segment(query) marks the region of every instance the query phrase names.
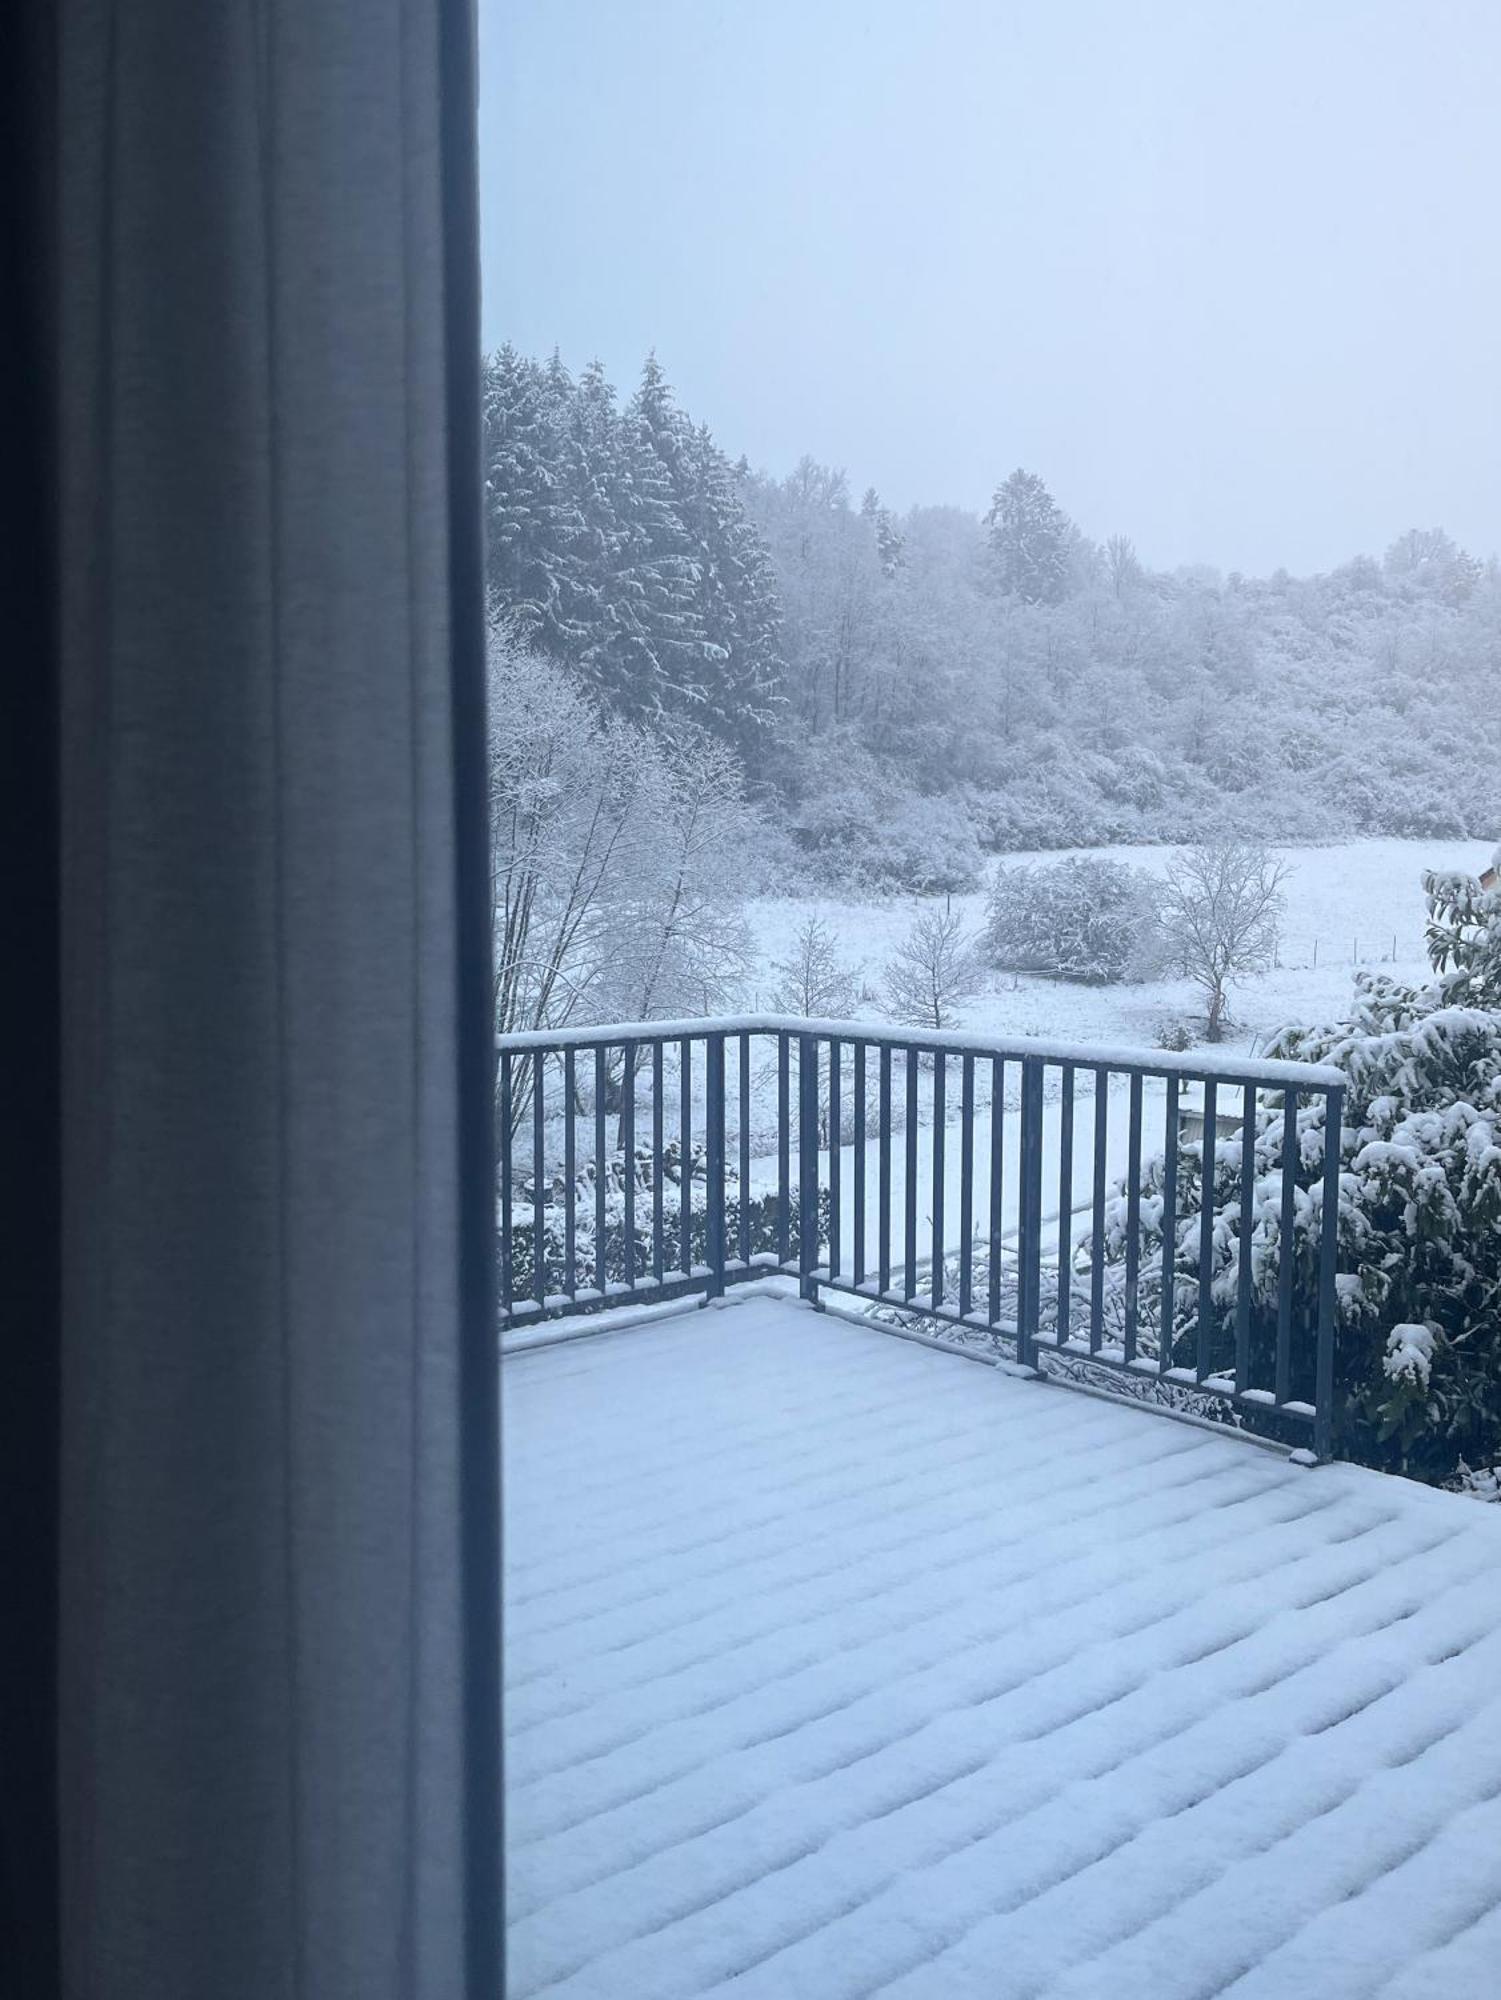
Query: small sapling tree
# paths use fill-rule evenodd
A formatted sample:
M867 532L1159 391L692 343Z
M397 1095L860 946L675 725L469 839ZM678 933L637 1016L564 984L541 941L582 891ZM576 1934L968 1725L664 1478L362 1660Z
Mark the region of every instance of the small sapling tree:
M1265 968L1274 961L1284 900L1282 889L1288 870L1264 847L1244 841L1189 847L1168 866L1161 917L1169 950L1180 971L1200 987L1205 995L1207 1040L1218 1041L1223 1032L1229 982L1237 975Z

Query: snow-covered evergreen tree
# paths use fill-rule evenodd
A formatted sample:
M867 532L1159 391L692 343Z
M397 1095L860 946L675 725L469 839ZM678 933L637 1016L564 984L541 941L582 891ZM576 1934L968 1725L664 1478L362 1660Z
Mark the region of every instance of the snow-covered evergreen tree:
M878 557L883 575L889 578L895 575L904 560L904 540L894 515L882 504L874 487L868 487L863 495L860 510L862 518L868 523L874 535Z
M488 580L492 603L502 609L512 628L525 641L558 653L567 647L567 586L570 510L561 481L561 405L556 386L537 365L507 345L487 363L482 388Z
M1030 604L1056 604L1068 593L1072 526L1039 476L1018 467L996 491L986 521L990 534L990 551L994 574L1002 592Z
M766 550L745 509L742 486L705 429L695 428L675 406L661 366L649 357L638 389L622 411L597 361L574 382L558 356L541 368L507 347L486 364L484 393L489 583L493 615L522 640L564 663L615 712L641 722L668 715L686 718L749 753L776 712L782 675L780 606Z

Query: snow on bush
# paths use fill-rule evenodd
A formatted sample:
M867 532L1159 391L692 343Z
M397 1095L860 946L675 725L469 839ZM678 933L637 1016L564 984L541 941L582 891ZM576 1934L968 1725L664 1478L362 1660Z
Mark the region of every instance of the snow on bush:
M1347 1076L1339 1187L1339 1267L1335 1434L1341 1456L1439 1482L1501 1462L1501 891L1484 892L1469 878L1426 875L1435 980L1419 988L1361 971L1350 1018L1326 1028L1286 1029L1266 1050L1269 1057L1333 1063ZM1292 1241L1280 1240L1281 1156L1286 1107L1276 1098L1264 1100L1257 1117L1251 1266L1253 1385L1268 1383L1281 1259L1296 1258L1300 1298L1314 1294L1323 1215L1324 1099L1298 1105L1296 1195ZM1213 1367L1233 1375L1242 1153L1238 1139L1211 1148L1216 1218L1212 1247ZM1175 1360L1189 1362L1196 1296L1203 1146L1180 1147L1176 1239ZM1161 1248L1162 1164L1144 1165L1140 1233L1144 1311L1154 1305ZM1125 1191L1118 1187L1109 1206L1103 1255L1114 1266L1125 1260L1127 1221Z
M1152 977L1161 968L1163 949L1160 919L1161 885L1145 870L1103 860L1069 859L1054 863L1001 869L996 873L987 907L985 950L992 964L1007 970L1036 972L1091 983L1115 983Z
M891 891L926 894L963 892L978 884L984 861L968 814L952 799L902 791L890 772L849 744L831 758L805 761L796 772L802 796L788 808L787 828L800 863L823 885L857 894Z
M1382 1367L1390 1381L1426 1391L1431 1378L1435 1344L1435 1329L1425 1324L1403 1323L1394 1327L1388 1335Z

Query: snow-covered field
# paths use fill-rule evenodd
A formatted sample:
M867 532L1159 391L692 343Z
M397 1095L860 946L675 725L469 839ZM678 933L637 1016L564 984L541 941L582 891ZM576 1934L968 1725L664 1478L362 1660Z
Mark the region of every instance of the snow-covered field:
M512 1993L561 2000L1106 2000L1376 2000L1493 1993L1501 1948L1501 1523L1495 1511L1348 1466L1303 1470L1246 1442L1027 1381L760 1296L506 1361L507 1757Z
M1326 846L1277 849L1289 868L1281 967L1234 982L1230 1004L1237 1024L1229 1045L1252 1050L1283 1024L1339 1018L1349 1000L1353 963L1379 965L1401 977L1428 977L1423 947L1425 909L1420 877L1425 866L1480 872L1492 852L1485 842L1381 839ZM1004 1037L1030 1034L1151 1046L1163 1024L1203 1012L1192 986L1174 979L1135 986L1097 987L995 973L981 996L963 1011L962 1025ZM851 963L863 963L871 988L878 989L882 967L924 903L912 898L890 898L877 903L843 904L830 899L757 900L748 911L761 963L759 999L766 999L775 983L773 962L788 955L797 927L812 913L825 919ZM1069 851L1119 861L1162 873L1175 849L1117 847ZM984 889L952 899L973 931L982 927L986 897ZM1064 858L1051 853L1005 857L1005 867Z

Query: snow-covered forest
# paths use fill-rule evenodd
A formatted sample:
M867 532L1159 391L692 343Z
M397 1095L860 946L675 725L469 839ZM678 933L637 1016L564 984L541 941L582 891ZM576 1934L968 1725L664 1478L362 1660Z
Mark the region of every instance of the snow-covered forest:
M782 476L752 469L680 409L655 358L623 399L594 364L575 378L559 359L537 363L505 348L486 364L485 443L492 613L513 646L537 655L599 718L645 731L671 769L696 756L703 737L729 750L718 774L762 812L759 850L778 881L825 889L963 890L977 883L986 855L1036 848L1185 840L1229 833L1286 842L1373 835L1492 838L1501 820L1501 571L1430 527L1408 530L1379 556L1359 554L1326 575L1250 577L1205 569L1149 570L1124 531L1092 537L1069 519L1037 473L998 467L994 505L983 519L953 507L920 506L899 517L845 473L805 459Z

